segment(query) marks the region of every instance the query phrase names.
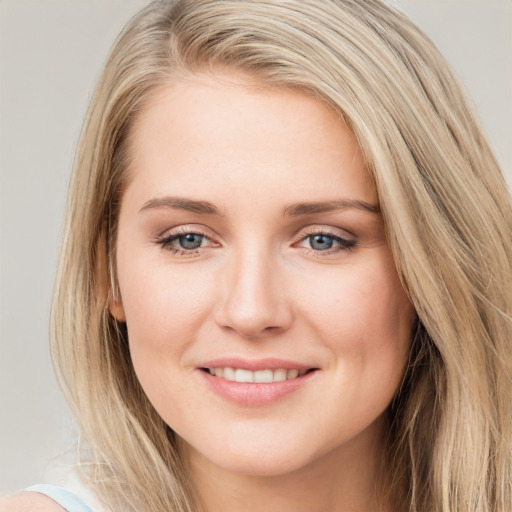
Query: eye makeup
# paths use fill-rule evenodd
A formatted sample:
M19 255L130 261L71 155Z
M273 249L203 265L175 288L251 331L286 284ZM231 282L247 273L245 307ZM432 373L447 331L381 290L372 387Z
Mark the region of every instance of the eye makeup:
M194 257L211 248L220 247L220 244L213 241L205 234L196 229L193 229L186 226L181 226L157 238L156 243L164 249L174 255L182 257ZM319 257L336 254L345 251L351 251L356 245L356 240L341 236L340 234L325 228L315 227L302 232L298 241L293 243L292 246L306 250L308 254L312 254Z

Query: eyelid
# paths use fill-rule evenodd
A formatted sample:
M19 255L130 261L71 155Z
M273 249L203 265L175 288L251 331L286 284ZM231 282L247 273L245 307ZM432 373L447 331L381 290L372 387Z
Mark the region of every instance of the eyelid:
M214 247L218 247L222 245L206 232L211 231L203 226L191 225L180 225L165 230L155 238L155 243L162 248L180 256L192 256L197 255L200 251ZM302 247L302 249L319 257L326 256L353 249L357 242L356 237L351 233L343 229L330 226L314 225L301 230L292 243L292 246L296 246L306 240L310 237L318 235L324 235L332 238L337 242L337 246L323 250L313 249L315 248ZM176 239L187 234L195 234L204 238L209 242L207 245L191 249L182 248L173 244Z
M310 226L300 231L296 238L295 243L300 241L309 236L320 234L328 235L340 238L347 241L353 242L357 241L355 235L344 229L327 226L319 225Z
M181 257L189 257L196 256L199 251L213 247L219 246L220 244L214 240L212 236L205 233L205 231L210 231L200 227L198 228L194 225L182 225L165 230L155 238L155 243L163 249ZM187 235L188 234L196 234L211 242L207 245L193 249L187 249L176 246L172 243L181 236Z
M180 225L172 228L168 228L156 236L156 240L162 240L180 236L187 234L195 234L203 236L211 241L214 237L210 234L210 230L204 228L193 224L188 225Z
M301 231L297 240L292 244L295 246L306 241L310 237L318 235L324 235L334 239L338 245L329 249L319 250L309 247L302 247L302 250L306 252L307 254L316 258L325 258L331 256L339 256L343 253L353 251L357 244L357 240L355 236L344 230L337 228L322 226L311 226ZM345 233L350 236L342 234Z

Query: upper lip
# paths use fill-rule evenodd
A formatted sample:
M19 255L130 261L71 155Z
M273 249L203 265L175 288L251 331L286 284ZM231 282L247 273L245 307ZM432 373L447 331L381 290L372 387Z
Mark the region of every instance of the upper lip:
M198 365L199 368L223 368L228 367L253 371L264 370L269 369L273 370L282 368L283 369L292 369L305 370L315 368L314 366L304 364L294 361L270 357L266 358L251 360L244 359L237 357L224 357L216 359L205 361Z

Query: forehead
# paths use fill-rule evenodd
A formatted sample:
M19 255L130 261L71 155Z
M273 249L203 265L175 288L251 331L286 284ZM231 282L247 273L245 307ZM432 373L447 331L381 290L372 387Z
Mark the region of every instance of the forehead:
M356 138L343 122L340 115L310 94L300 89L259 87L237 75L216 74L200 76L172 83L158 91L134 123L129 142L129 182L136 183L139 190L146 189L148 194L177 193L176 188L185 188L189 193L212 196L220 192L237 191L246 195L287 189L290 200L302 200L304 195L319 196L325 200L337 193L377 204L377 194L368 173Z

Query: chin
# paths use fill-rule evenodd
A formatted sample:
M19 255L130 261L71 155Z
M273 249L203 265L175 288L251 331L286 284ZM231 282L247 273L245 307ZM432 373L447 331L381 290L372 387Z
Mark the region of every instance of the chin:
M308 451L298 447L304 447L304 443L277 442L274 438L273 442L263 443L245 442L230 442L227 446L219 443L216 449L211 450L211 446L201 452L194 450L201 460L214 465L228 472L244 475L267 477L272 476L279 476L292 473L306 466L315 459L315 455L311 450L311 444Z
M268 457L260 454L251 455L247 454L240 454L228 459L224 458L216 461L211 461L226 471L241 475L265 477L277 477L292 473L304 467L308 462L304 460L298 460L294 457L288 457L280 456L276 454L272 457Z

